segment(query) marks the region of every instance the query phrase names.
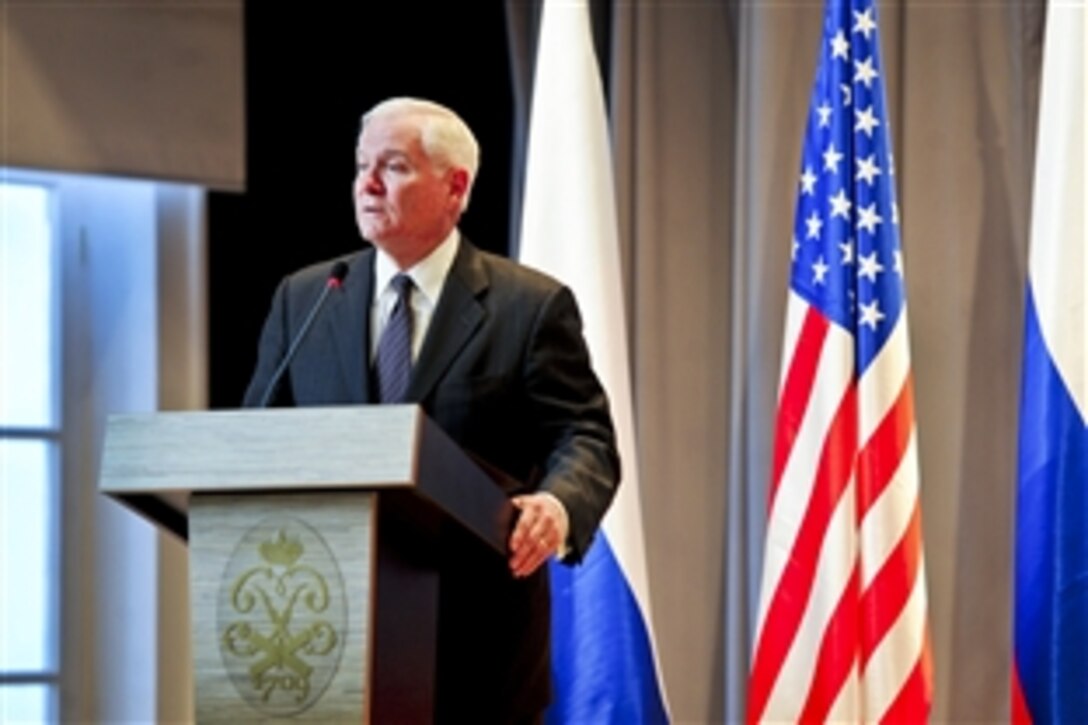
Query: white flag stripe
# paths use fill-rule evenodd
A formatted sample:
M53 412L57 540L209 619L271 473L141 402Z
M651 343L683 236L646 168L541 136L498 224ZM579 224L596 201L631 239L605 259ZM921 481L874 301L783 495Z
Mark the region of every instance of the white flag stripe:
M774 533L766 543L757 632L761 632L768 607L790 555L799 529L804 520L814 484L824 440L841 401L853 383L854 350L851 336L834 324L828 330L818 365L811 397L793 446L787 458L778 490L768 516L767 530Z
M861 718L862 704L861 684L860 680L857 660L855 659L847 680L845 681L828 713L825 723L838 723L859 722Z
M897 399L902 389L903 382L910 373L911 365L907 335L906 307L904 307L892 333L881 350L861 377L858 384L859 422L858 431L860 445L864 447Z
M863 589L868 587L891 553L899 543L911 520L919 492L919 478L916 455L916 430L912 430L904 455L889 484L877 499L868 513L861 522L859 530L860 550L860 581Z
M1088 158L1083 119L1087 117L1085 86L1088 76L1085 39L1088 16L1084 3L1052 3L1047 11L1055 20L1048 23L1043 62L1045 67L1060 68L1065 76L1054 87L1044 81L1041 93L1038 137L1048 142L1038 144L1037 151L1031 229L1031 240L1055 240L1053 244L1032 243L1030 252L1029 273L1042 335L1052 358L1072 396L1083 419L1088 420L1088 358L1084 351L1084 340L1088 339L1088 291L1083 282L1088 276L1088 229L1085 224L1088 190L1084 176ZM1082 163L1069 163L1068 159L1081 159Z
M863 689L865 700L865 719L869 721L879 720L893 703L922 656L925 642L927 602L924 564L920 564L910 595L898 618L877 647L862 673Z
M798 631L780 671L765 712L766 717L772 720L784 719L796 720L801 713L797 709L805 700L797 693L807 693L811 683L825 629L842 596L851 574L856 556L856 536L853 526L855 511L854 481L851 480L834 511L823 536L812 588Z
M781 366L777 391L782 392L787 374L790 368L788 362L792 357L791 351L795 350L806 317L810 308L809 303L791 289L788 295L784 336L783 353L781 359L787 363Z

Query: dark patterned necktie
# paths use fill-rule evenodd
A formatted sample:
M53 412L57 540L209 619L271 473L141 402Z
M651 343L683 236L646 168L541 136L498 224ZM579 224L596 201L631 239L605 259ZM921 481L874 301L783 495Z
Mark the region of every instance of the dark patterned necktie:
M397 295L396 302L380 339L376 356L376 373L381 403L397 403L404 402L411 375L412 361L411 354L412 322L411 294L413 287L413 280L405 274L396 274L391 283Z

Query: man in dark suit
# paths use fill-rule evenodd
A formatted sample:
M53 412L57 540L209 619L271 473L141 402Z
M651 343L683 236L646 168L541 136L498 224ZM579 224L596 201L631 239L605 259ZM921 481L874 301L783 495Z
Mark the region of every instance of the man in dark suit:
M436 719L445 722L530 722L540 717L549 700L549 603L546 560L554 554L571 564L580 561L619 483L619 464L607 399L591 368L575 301L570 290L549 277L473 247L456 229L478 168L479 148L468 126L450 109L425 101L391 98L365 113L358 142L354 198L359 232L375 247L347 256L348 274L290 365L277 404L311 405L416 402L462 447L521 483L507 493L520 513L510 537L508 561L467 566L473 542L453 534L441 553L437 666ZM326 283L332 262L321 263L285 278L276 292L261 338L257 367L246 394L247 406L259 402L288 346ZM404 378L388 360L399 355L411 358Z

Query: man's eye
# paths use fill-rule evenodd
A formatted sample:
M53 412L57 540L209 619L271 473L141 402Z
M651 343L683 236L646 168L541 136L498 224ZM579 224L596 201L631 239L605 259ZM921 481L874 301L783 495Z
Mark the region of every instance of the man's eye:
M410 166L406 162L402 161L392 161L388 164L387 168L392 171L396 173L406 173L410 170Z

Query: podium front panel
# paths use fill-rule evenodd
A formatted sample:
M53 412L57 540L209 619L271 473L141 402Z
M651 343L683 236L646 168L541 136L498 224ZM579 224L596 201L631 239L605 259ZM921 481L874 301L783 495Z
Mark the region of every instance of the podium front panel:
M375 572L376 494L363 492L335 492L312 494L243 495L194 494L190 503L190 564L193 610L193 647L197 722L206 723L275 722L281 720L321 722L365 722L370 719L371 599Z

